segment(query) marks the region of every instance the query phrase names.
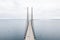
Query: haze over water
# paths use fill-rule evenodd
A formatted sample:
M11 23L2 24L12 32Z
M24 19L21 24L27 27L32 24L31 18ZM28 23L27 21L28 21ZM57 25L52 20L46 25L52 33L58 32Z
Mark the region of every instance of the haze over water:
M24 19L0 19L0 40L24 40L24 38L26 27L26 20ZM48 20L44 20L36 19L33 21L33 26L35 34L36 39L35 37L35 39L38 40L60 40L60 19L55 19L51 20L53 19Z
M0 19L0 40L24 40L25 27L25 22L26 24L25 20L17 19Z
M34 28L36 40L60 40L60 19L50 19L46 20L34 20Z

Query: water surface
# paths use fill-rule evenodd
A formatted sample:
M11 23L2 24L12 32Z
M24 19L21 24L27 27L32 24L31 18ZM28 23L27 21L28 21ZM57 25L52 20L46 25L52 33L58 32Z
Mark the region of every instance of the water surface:
M34 29L35 35L36 38L34 39L39 40L60 40L60 19L50 19L48 20L34 20L34 27L33 25Z
M0 19L0 40L24 40L24 38L26 26L25 23L26 25L26 20L20 19Z

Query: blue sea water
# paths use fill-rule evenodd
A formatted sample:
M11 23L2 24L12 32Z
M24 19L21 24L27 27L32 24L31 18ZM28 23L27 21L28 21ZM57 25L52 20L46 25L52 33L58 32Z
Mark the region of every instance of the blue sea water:
M60 20L58 19L53 19L55 20L49 19L50 20L45 20L35 19L37 20L33 20L33 26L35 37L36 37L35 40L60 40ZM0 40L24 40L24 37L26 29L26 20L24 19L0 19Z
M60 19L49 19L47 20L34 20L34 26L33 26L35 34L35 39L38 40L60 40Z
M0 19L0 40L24 40L25 31L26 29L25 30L26 26L26 20L20 19Z

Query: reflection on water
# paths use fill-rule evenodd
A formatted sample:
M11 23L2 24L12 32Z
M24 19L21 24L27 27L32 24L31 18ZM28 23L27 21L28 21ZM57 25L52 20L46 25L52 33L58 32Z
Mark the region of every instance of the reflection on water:
M34 20L34 30L36 38L36 40L60 40L60 20L56 19L57 20L54 19L52 20Z

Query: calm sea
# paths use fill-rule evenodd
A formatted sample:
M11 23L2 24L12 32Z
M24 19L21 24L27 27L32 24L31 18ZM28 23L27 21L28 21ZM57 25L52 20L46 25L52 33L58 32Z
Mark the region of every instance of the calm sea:
M37 19L33 21L33 27L36 39L35 37L35 39L38 40L60 40L60 20L59 19L55 19L43 20L41 20ZM24 40L24 38L26 27L26 20L24 19L0 19L0 40Z
M60 19L49 19L47 20L34 20L34 27L33 25L34 29L35 35L36 38L34 39L39 40L60 40Z
M26 28L25 30L26 26L26 20L20 19L0 19L0 40L24 40L24 35Z

